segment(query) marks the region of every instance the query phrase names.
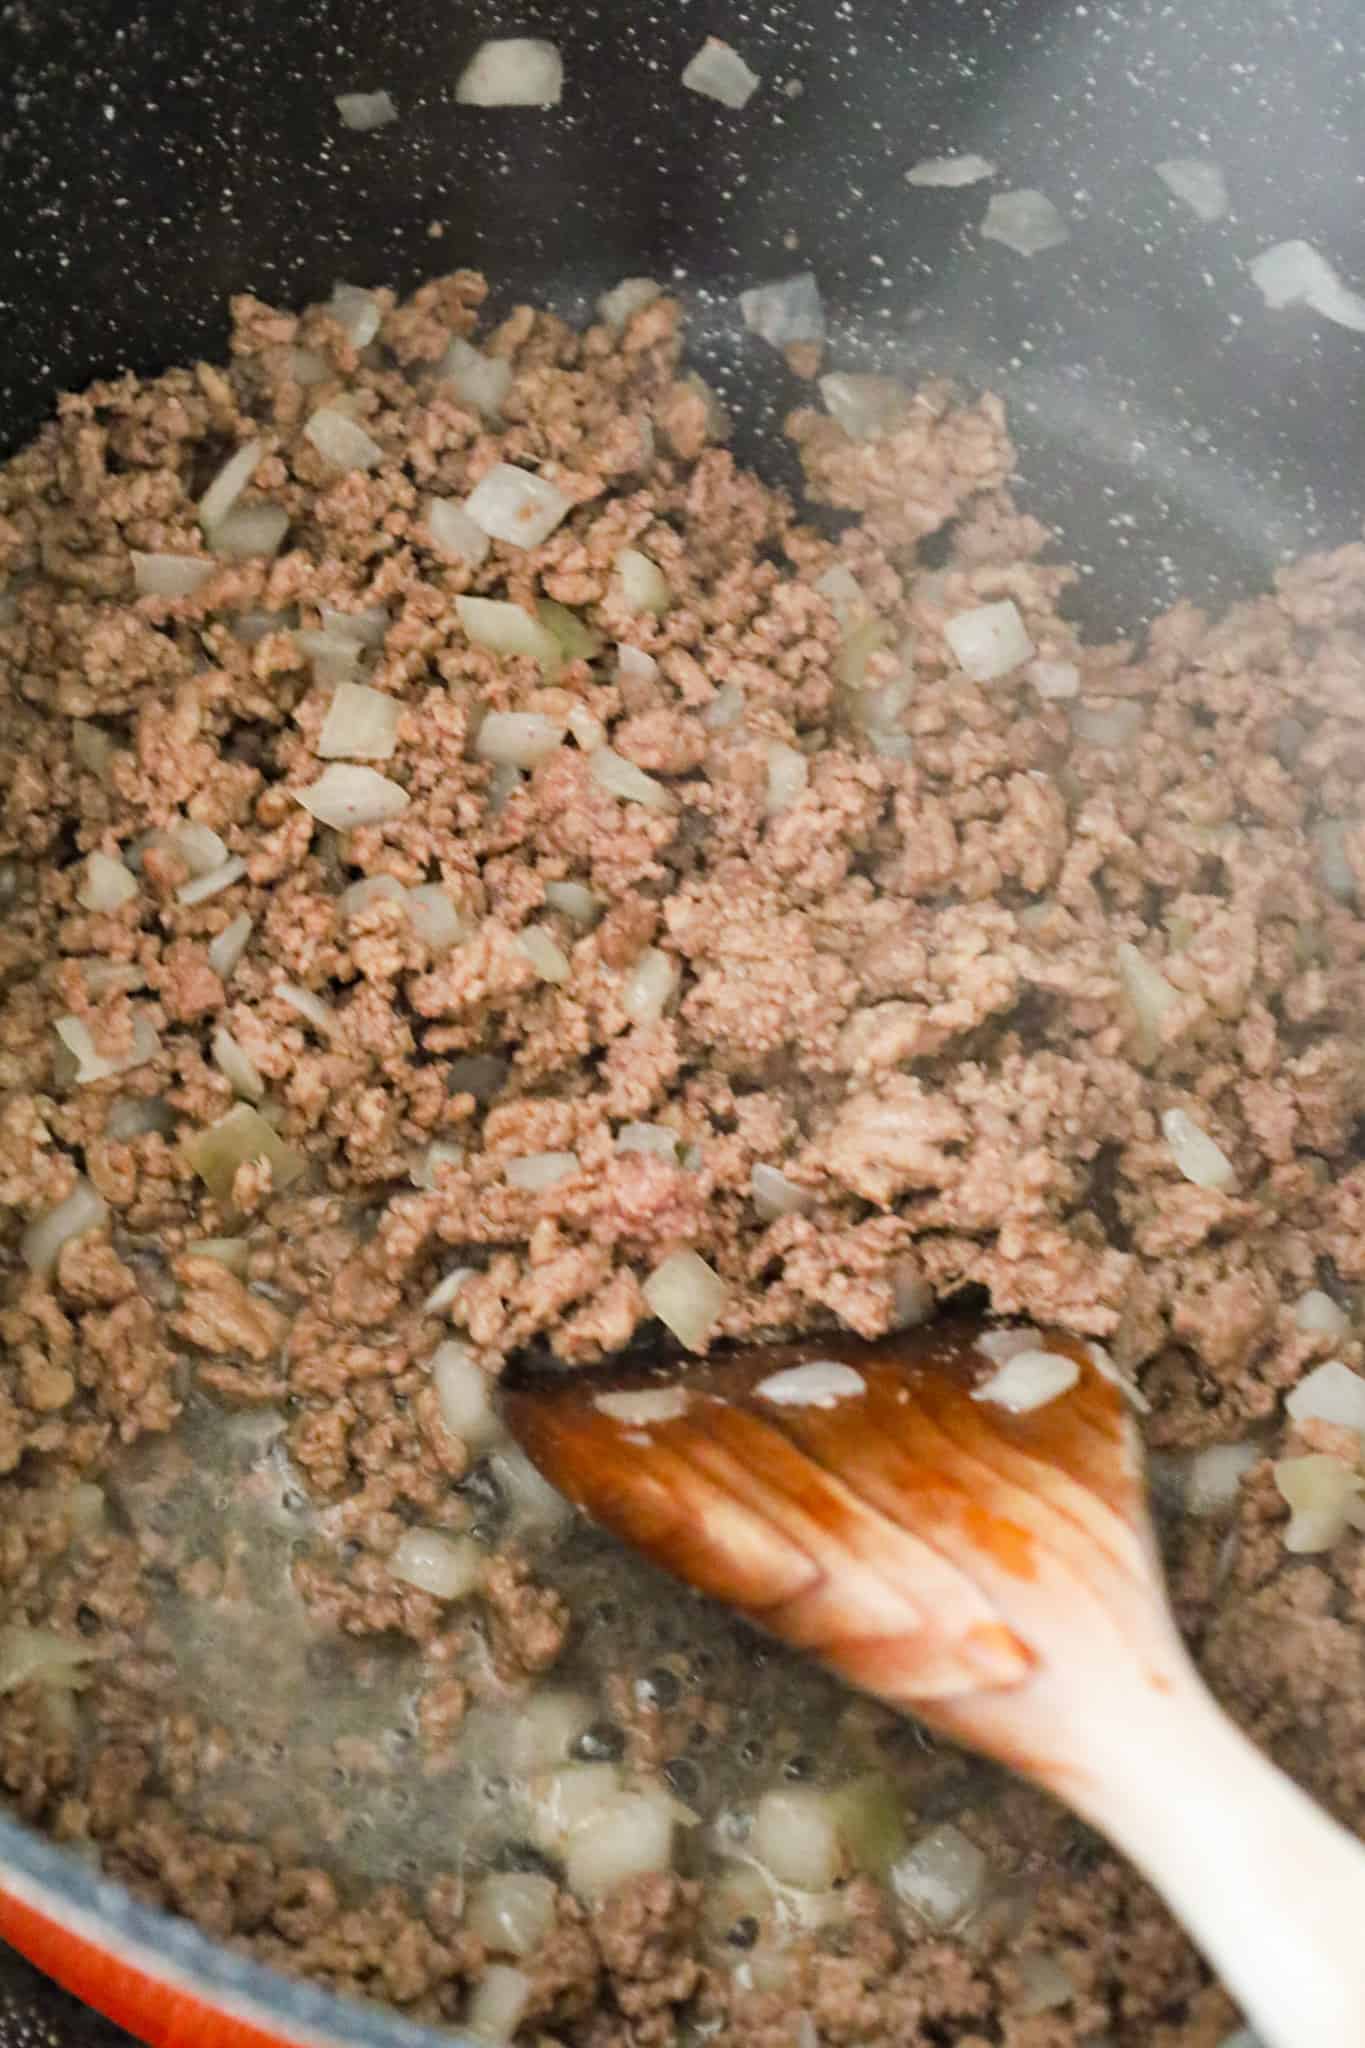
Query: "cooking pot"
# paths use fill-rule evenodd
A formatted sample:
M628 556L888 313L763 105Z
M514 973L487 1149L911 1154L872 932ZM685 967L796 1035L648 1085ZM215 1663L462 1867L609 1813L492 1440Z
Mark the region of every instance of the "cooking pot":
M1280 558L1355 535L1360 518L1365 340L1302 310L1270 311L1247 267L1269 244L1304 237L1349 281L1365 280L1365 26L1356 0L1201 0L1197 6L1066 0L611 0L221 0L206 10L155 0L10 0L0 11L6 233L0 239L0 439L24 443L64 388L224 351L228 294L247 290L284 305L325 297L335 279L405 288L461 264L487 271L499 305L530 297L582 321L597 293L627 274L665 279L689 303L693 356L737 420L736 451L772 481L796 482L776 430L797 389L738 316L738 290L809 267L819 279L840 367L948 372L1004 392L1021 453L1026 499L1086 571L1073 601L1091 629L1131 628L1181 594L1212 603L1264 582ZM0 1818L0 1934L71 1990L150 2041L255 2047L274 2041L408 2048L449 2038L274 1975L135 1900L69 1853ZM1067 219L1070 239L1030 260L978 234L988 188L926 189L905 181L916 160L966 150L991 158L1003 185L1043 190ZM564 104L547 112L457 106L453 81L483 37L511 33L553 38L565 60ZM69 2041L108 2035L17 1963L0 2001L0 2040L49 2022ZM679 74L709 33L735 44L763 84L739 113L682 90ZM1213 226L1180 205L1153 172L1156 161L1197 155L1223 166L1232 209ZM398 119L372 134L341 126L334 95L385 88Z

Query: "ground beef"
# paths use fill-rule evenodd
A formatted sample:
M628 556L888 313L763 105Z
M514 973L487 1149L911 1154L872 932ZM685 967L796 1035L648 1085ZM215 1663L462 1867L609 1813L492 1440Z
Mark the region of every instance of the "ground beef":
M1365 989L1365 835L1352 823L1365 756L1365 548L1306 561L1217 621L1180 604L1137 644L1085 645L1058 606L1072 577L1006 489L1015 463L1000 403L931 385L865 444L807 406L789 421L813 499L855 518L836 540L734 462L713 397L680 367L679 306L660 296L617 333L518 307L480 343L513 373L497 420L459 399L438 370L450 336L474 334L484 282L461 272L400 303L380 292L377 344L358 353L332 315L237 302L230 364L91 386L0 473L0 1229L0 1470L8 1479L0 1568L11 1624L51 1626L85 1651L76 1688L0 1691L0 1778L17 1809L136 1888L269 1961L432 2020L458 2019L487 1965L450 1850L363 1889L334 1772L377 1802L407 1747L430 1801L457 1797L472 1745L593 1633L543 1539L555 1516L511 1458L449 1428L431 1363L443 1341L490 1375L527 1346L584 1366L647 1332L649 1271L686 1244L725 1282L716 1339L844 1325L870 1336L968 1287L996 1309L1101 1337L1142 1385L1169 1488L1198 1449L1258 1432L1255 1462L1228 1514L1164 1531L1180 1621L1228 1708L1349 1826L1365 1831L1365 1568L1354 1532L1322 1557L1288 1560L1272 1458L1318 1440L1283 1427L1283 1394L1329 1353L1361 1366L1365 1174L1353 1155L1365 1094L1357 1025ZM527 2030L583 2048L661 2048L701 2024L718 2043L818 2041L979 2048L1210 2048L1236 2024L1232 2006L1139 1880L1033 1794L999 1783L962 1821L990 1857L995 1889L966 1939L908 1926L866 1879L775 1954L767 1930L714 1929L692 1878L652 1873L589 1909L557 1884L552 1932L528 1962ZM272 1589L290 1624L249 1649L365 1699L412 1667L402 1710L331 1737L289 1723L284 1688L258 1687L248 1740L211 1687L181 1699L186 1640L232 1639L264 1586L259 1550L235 1526L191 1542L175 1517L202 1461L250 1452L220 1493L282 1528ZM653 1778L719 1752L744 1705L669 1661L596 1678L627 1771ZM336 833L301 807L339 679L394 699L398 816ZM574 508L544 543L468 562L435 546L429 500L462 497L500 460L541 472ZM964 676L944 631L956 613L1011 601L1041 661L1076 665L1076 703L1041 694L1031 662L988 684ZM235 446L262 444L248 493L289 518L273 558L213 559L195 503ZM456 599L570 606L576 636L550 668L471 643ZM414 1526L485 1550L470 1599L451 1605L392 1569ZM210 1192L196 1142L245 1099L287 1148L274 1169L255 1152ZM522 774L482 758L483 717L533 711L574 735ZM23 1234L85 1180L108 1214L32 1275ZM1183 1180L1160 1122L1175 1107L1217 1139L1236 1175L1226 1191ZM347 407L382 451L370 471L331 469L302 428L326 404ZM187 596L138 596L133 553L195 557L209 573ZM961 1758L926 1749L914 1764L918 1813L964 1796ZM614 567L628 545L662 569L668 606L632 615ZM620 800L592 769L599 739L661 788L657 805ZM676 980L662 1015L634 1012L631 970L653 946ZM1160 1018L1136 1017L1119 974L1123 946L1164 977ZM779 1166L808 1198L801 1213L765 1217L751 1191L755 1166ZM1294 1305L1310 1286L1334 1293L1348 1320L1332 1343L1297 1327ZM433 942L399 892L440 886L458 943ZM834 1744L895 1751L896 1728L833 1713ZM72 1020L115 1073L82 1085L57 1021ZM128 900L94 908L89 856L126 863ZM568 1154L562 1177L532 1193L506 1169L528 1153ZM805 787L773 808L774 743L805 758ZM300 1769L289 1812L260 1805L291 1747ZM548 980L521 939L534 925L563 957ZM206 844L232 865L216 893L197 886ZM617 1148L623 1124L657 1125L651 1149Z

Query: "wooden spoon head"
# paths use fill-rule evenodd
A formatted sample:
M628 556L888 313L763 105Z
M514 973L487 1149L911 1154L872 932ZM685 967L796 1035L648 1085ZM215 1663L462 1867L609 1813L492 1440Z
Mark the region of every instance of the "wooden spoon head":
M950 1319L872 1343L839 1336L739 1350L710 1361L535 1376L507 1389L503 1405L510 1427L542 1474L594 1519L674 1575L889 1702L906 1707L1042 1776L1047 1771L1009 1718L979 1705L1026 1691L1052 1706L1084 1669L1107 1674L1116 1644L1159 1658L1169 1639L1146 1516L1137 1441L1125 1395L1098 1348L1057 1331L1028 1333L1029 1347L1049 1353L1064 1390L1026 1412L1011 1412L990 1390L1009 1340L977 1320Z

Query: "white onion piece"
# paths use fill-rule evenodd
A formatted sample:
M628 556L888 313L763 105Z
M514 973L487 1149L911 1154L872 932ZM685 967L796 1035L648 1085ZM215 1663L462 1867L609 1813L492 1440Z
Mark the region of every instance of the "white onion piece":
M661 1158L670 1164L676 1163L678 1142L677 1134L666 1126L645 1122L628 1122L616 1133L615 1150L619 1153L647 1153Z
M1012 600L1007 599L956 615L944 624L944 636L959 666L975 681L991 681L1010 673L1032 657L1034 649L1017 608Z
M1355 872L1348 857L1344 820L1324 818L1313 827L1313 836L1317 844L1319 873L1323 884L1332 896L1341 902L1353 902L1357 893Z
M362 651L360 643L333 631L305 629L294 632L295 645L310 658L316 680L329 686L352 678L358 673Z
M300 985L284 980L274 984L272 991L273 996L307 1021L323 1036L332 1036L338 1026L335 1010L323 999Z
M1161 1023L1164 1016L1179 1000L1175 988L1130 944L1122 941L1117 948L1117 967L1120 987L1130 1009L1138 1057L1145 1063L1155 1060L1162 1048Z
M692 58L681 74L683 86L734 110L740 110L746 105L760 84L760 78L728 43L709 35L700 51Z
M520 1450L514 1448L495 1452L490 1462L494 1475L506 1498L513 1532L532 1537L552 1531L572 1513L570 1503L548 1483Z
M537 1774L528 1785L532 1842L545 1852L561 1855L574 1829L620 1794L622 1783L620 1768L611 1762L573 1765Z
M611 596L630 611L662 615L668 610L672 601L670 586L662 571L654 561L638 549L627 547L619 551L614 560L614 574Z
M1341 1360L1331 1360L1315 1368L1290 1392L1285 1403L1286 1411L1297 1422L1315 1420L1344 1427L1365 1434L1365 1377L1347 1367Z
M1277 1461L1272 1470L1277 1488L1292 1513L1283 1537L1284 1549L1295 1555L1317 1554L1333 1547L1351 1525L1352 1511L1361 1500L1362 1482L1360 1475L1340 1459L1320 1453Z
M1307 241L1292 239L1275 245L1258 255L1249 265L1250 275L1272 311L1303 305L1326 319L1354 331L1365 332L1365 297L1344 285L1329 260Z
M185 821L175 825L167 835L155 835L156 839L167 838L174 849L185 862L192 876L202 876L214 871L227 860L227 846L218 833L196 821Z
M905 386L893 378L879 375L842 373L825 374L818 381L819 392L829 414L852 439L876 439L907 407L910 395Z
M568 1886L580 1900L598 1902L631 1878L672 1868L676 1820L663 1804L639 1792L622 1792L587 1816L569 1834L565 1854L565 1873Z
M363 349L373 342L379 331L383 311L373 292L344 282L336 282L326 309L342 328L353 347Z
M239 505L208 533L209 544L216 555L231 559L247 559L258 556L273 556L282 544L290 523L290 516L283 507L265 501L251 505Z
M815 1199L812 1193L793 1182L779 1169L765 1163L757 1163L751 1168L750 1179L751 1196L755 1210L764 1221L771 1221L786 1215L803 1213L812 1207Z
M752 332L779 349L791 343L823 342L825 335L824 311L814 273L807 271L741 292L739 301L745 325Z
M726 1283L701 1256L689 1248L672 1253L659 1263L644 1282L642 1292L651 1312L687 1349L702 1349L722 1313L729 1297Z
M357 610L344 610L323 603L318 608L323 630L371 649L382 647L392 621L386 606L373 606Z
M457 1266L443 1276L422 1303L422 1313L429 1315L441 1315L453 1302L468 1279L472 1276L477 1269L465 1266Z
M581 1171L581 1163L577 1153L570 1151L547 1151L509 1159L505 1166L505 1177L509 1185L531 1193L544 1192Z
M488 1966L471 1994L464 2018L464 2029L478 2040L498 2044L512 2042L531 2004L534 1987L531 1977L512 1966L494 1963Z
M383 459L383 449L357 422L335 407L320 407L305 422L303 432L324 460L342 471L371 470Z
M1156 174L1174 196L1188 206L1201 221L1210 223L1225 217L1229 206L1229 195L1225 174L1217 163L1206 159L1180 158L1157 163L1154 168Z
M75 889L76 900L85 908L95 913L112 913L137 896L139 886L136 878L121 859L95 850L87 856L81 878Z
M433 1530L409 1529L403 1534L387 1562L391 1575L439 1599L447 1601L466 1598L478 1587L484 1557L477 1544L467 1537L453 1538Z
M530 769L547 759L563 744L566 730L563 724L538 713L493 711L487 713L480 725L474 745L474 753L478 759Z
M779 1883L813 1893L826 1893L843 1873L844 1856L837 1816L828 1794L807 1786L766 1792L757 1804L749 1844L758 1863Z
M211 1043L211 1058L238 1097L251 1102L259 1102L267 1092L265 1080L252 1060L226 1026L220 1025L215 1028Z
M651 1424L680 1418L689 1409L690 1397L683 1387L668 1387L631 1390L596 1395L593 1402L594 1408L612 1419L634 1428L647 1427Z
M149 595L172 599L193 595L215 571L217 565L211 560L199 557L165 553L143 553L133 550L131 556L135 588L139 595Z
M422 884L406 892L407 913L417 935L434 955L443 954L468 937L468 926L442 884Z
M1042 1350L1021 1350L1000 1367L990 1379L973 1390L972 1398L1003 1407L1012 1414L1028 1413L1053 1401L1076 1384L1081 1371L1075 1360L1058 1353Z
M554 1926L556 1911L556 1886L552 1880L538 1874L520 1871L490 1874L472 1888L465 1926L495 1955L527 1956L538 1950Z
M248 485L263 452L264 444L258 437L245 443L225 462L199 500L197 510L201 526L207 530L216 526L229 514Z
M1010 1327L987 1330L976 1338L974 1348L994 1364L1002 1365L1022 1353L1045 1348L1042 1333L1033 1327Z
M618 331L624 330L634 316L662 296L663 287L651 278L627 278L599 296L596 302L596 310L602 322Z
M337 899L337 909L342 916L348 919L358 915L375 903L381 901L396 901L406 908L409 894L393 875L381 874L373 877L367 877L347 887Z
M987 1859L984 1852L951 1823L935 1827L917 1841L893 1866L889 1877L895 1897L940 1932L956 1926L974 1909L984 1891L987 1874Z
M411 799L401 786L368 767L346 763L332 763L312 786L292 792L299 804L320 822L340 832L384 822L404 813Z
M893 1328L900 1329L915 1327L927 1320L933 1310L935 1299L932 1286L912 1261L901 1261L892 1271L893 1298Z
M754 1390L756 1395L780 1407L831 1409L844 1400L862 1398L866 1393L866 1383L861 1374L848 1365L834 1359L817 1359L773 1373L758 1383Z
M1190 1458L1184 1481L1184 1506L1191 1515L1202 1518L1225 1512L1235 1503L1243 1477L1259 1460L1262 1454L1258 1447L1250 1442L1209 1447Z
M73 755L84 769L103 779L115 750L113 740L102 728L87 721L76 719L71 723L71 747Z
M564 984L571 976L571 963L549 930L542 926L532 925L517 934L517 945L530 962L540 980L552 984Z
M980 227L981 237L1001 242L1019 255L1030 258L1069 240L1069 229L1054 204L1041 192L1029 187L998 194L991 199Z
M560 103L563 89L563 63L556 44L539 38L512 37L485 41L461 73L454 90L457 103L485 107L522 106L550 107Z
M460 595L456 600L456 608L465 631L471 643L505 656L527 655L548 670L558 669L562 661L562 652L554 635L538 620L514 603Z
M658 1021L678 986L679 972L676 962L655 947L648 947L640 954L625 976L621 991L622 1006L634 1025L644 1027Z
M584 885L570 881L552 881L545 884L544 893L547 906L560 912L582 927L589 928L599 921L604 909L598 898Z
M781 741L769 740L765 744L767 778L764 809L767 817L773 817L790 808L807 789L809 777L809 763L805 754Z
M502 405L514 380L513 366L505 359L488 356L461 337L454 337L435 371L438 380L450 383L458 397L465 403L474 407L486 419L498 421Z
M212 1238L192 1242L186 1245L184 1252L185 1257L204 1258L225 1266L240 1278L245 1278L249 1269L249 1246L245 1238Z
M357 132L371 132L389 124L397 118L397 109L389 93L383 89L372 93L350 93L333 96L344 127Z
M373 760L389 758L395 750L401 705L395 698L366 685L343 681L336 686L317 743L317 754L324 759L347 758Z
M1218 1144L1183 1109L1175 1108L1163 1113L1161 1120L1162 1131L1180 1173L1195 1186L1226 1191L1235 1185L1235 1167Z
M847 633L869 616L869 607L861 587L850 570L843 563L837 563L825 570L812 587L828 601L842 631Z
M523 772L507 764L497 764L492 768L488 782L487 799L490 812L495 815L499 814L510 799L524 785L525 779Z
M493 538L525 549L540 545L561 523L572 508L572 501L551 483L532 472L508 463L497 463L483 477L465 501L464 509L477 526Z
M63 1636L52 1630L16 1623L0 1628L0 1697L32 1683L58 1691L80 1690L88 1681L87 1667L96 1653L90 1646Z
M449 1142L435 1141L427 1146L417 1163L410 1168L409 1179L414 1186L428 1191L438 1186L442 1169L447 1166L458 1167L464 1163L465 1153L463 1146Z
M568 731L583 752L591 752L606 742L606 727L588 709L586 705L580 703L573 706L568 716Z
M724 730L738 722L743 716L745 709L745 698L741 687L734 683L727 683L720 688L701 714L703 724L708 730L715 731Z
M189 908L226 891L246 875L246 860L238 855L225 860L217 867L179 886L176 891L177 901Z
M1295 1303L1294 1316L1296 1328L1305 1334L1322 1335L1333 1341L1344 1336L1349 1326L1349 1319L1344 1309L1323 1290L1311 1288Z
M575 1744L596 1719L596 1706L588 1696L560 1688L548 1688L532 1696L512 1726L507 1755L508 1766L518 1775L527 1776L565 1764Z
M61 1043L78 1063L74 1078L77 1085L84 1085L129 1071L156 1058L161 1049L159 1036L147 1019L140 1015L133 1020L129 1050L118 1054L103 1054L97 1048L90 1027L83 1019L70 1014L55 1021L54 1030Z
M450 559L461 561L471 568L479 566L487 556L491 547L490 538L475 523L457 500L432 498L427 505L427 527L433 545L438 552Z
M1085 743L1105 748L1119 748L1129 745L1142 729L1145 721L1145 710L1139 702L1120 700L1103 707L1078 701L1071 706L1069 716L1075 737Z
M627 681L652 682L659 673L657 660L646 652L625 643L618 643L617 652L618 677Z
M1038 659L1029 666L1028 677L1039 697L1047 701L1063 700L1078 696L1080 687L1080 670L1074 662Z
M589 758L590 772L595 782L610 794L624 801L636 802L647 808L663 811L675 809L675 799L666 786L609 747L604 746L593 751Z
M81 1176L68 1196L27 1225L20 1241L20 1254L30 1270L39 1275L52 1271L62 1247L66 1242L103 1226L109 1215L108 1205L91 1183Z
M253 928L253 920L246 912L238 914L208 945L208 958L211 968L224 980L231 976L247 948Z
M492 1404L490 1376L483 1371L469 1347L456 1339L439 1344L431 1360L431 1370L441 1416L447 1428L475 1455L499 1440L505 1432ZM467 1276L468 1269L458 1269Z
M175 1127L174 1113L160 1097L145 1098L123 1097L111 1104L105 1127L106 1136L118 1142L126 1142L147 1134L169 1135Z
M1022 1985L1022 1994L1017 2009L1020 2014L1029 2017L1060 2008L1074 2000L1076 1987L1060 1959L1054 1954L1031 1952L1017 1957L1016 1968Z
M905 172L906 182L915 187L937 189L955 189L985 180L995 175L996 165L991 161L973 152L923 159Z

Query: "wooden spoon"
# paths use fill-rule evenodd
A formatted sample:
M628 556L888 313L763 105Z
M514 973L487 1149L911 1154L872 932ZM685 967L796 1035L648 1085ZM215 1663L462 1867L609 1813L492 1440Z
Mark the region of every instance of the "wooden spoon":
M707 1363L525 1377L504 1395L509 1425L543 1475L593 1518L664 1568L860 1687L1045 1786L1108 1836L1162 1891L1270 2048L1358 2048L1365 2043L1365 1847L1316 1807L1232 1726L1194 1672L1169 1612L1146 1508L1140 1442L1127 1399L1101 1352L1059 1331L1018 1333L955 1318L871 1344L836 1336L740 1351Z

